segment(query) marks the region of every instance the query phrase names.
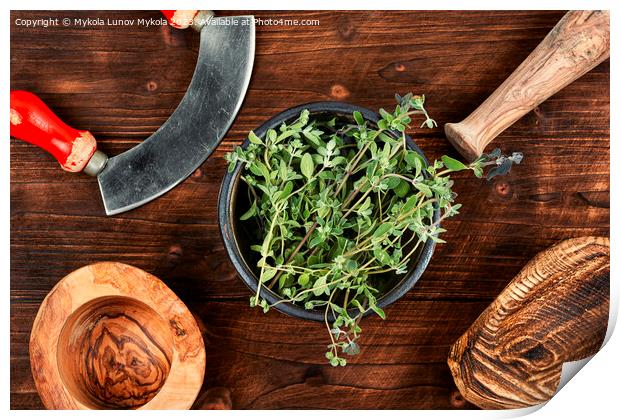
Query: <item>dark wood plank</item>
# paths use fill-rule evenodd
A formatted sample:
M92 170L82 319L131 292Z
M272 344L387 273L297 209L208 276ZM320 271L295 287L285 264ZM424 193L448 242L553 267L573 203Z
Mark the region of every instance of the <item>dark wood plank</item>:
M235 408L450 408L454 386L446 364L448 348L531 257L560 239L585 235L609 235L609 62L604 63L538 107L502 134L495 143L507 151L523 151L526 160L508 176L490 183L465 175L456 176L455 188L463 205L461 215L445 223L447 244L438 246L429 268L413 290L387 310L388 321L369 318L364 323L363 353L344 369L333 369L323 364L325 337L322 325L299 321L274 312L263 316L247 307L248 291L238 279L224 252L216 220L218 186L226 168L221 157L251 130L276 113L291 106L315 100L342 100L375 109L392 105L394 92L426 93L429 111L441 126L436 130L413 129L411 133L430 159L455 152L443 137L441 125L464 118L512 72L563 15L560 11L513 12L255 12L261 18L320 19L320 26L259 26L257 30L256 63L247 97L236 121L217 151L191 178L161 198L131 212L105 218L95 179L63 173L49 156L27 144L11 141L11 408L41 408L30 373L27 346L30 328L40 302L60 278L82 265L107 259L132 264L161 277L188 305L205 325L208 348L206 387L228 387ZM156 27L23 28L15 25L15 18L60 17L159 17L158 12L60 12L24 11L11 14L11 88L35 91L70 125L91 130L110 156L132 147L157 129L177 106L191 78L199 46L197 33Z
M449 397L453 387L446 362L449 347L469 325L469 320L484 309L486 302L452 302L446 301L398 302L391 309L389 322L382 321L377 317L369 317L364 324L364 336L361 342L362 352L356 362L344 369L334 369L324 364L325 333L323 324L297 320L272 311L256 322L256 313L247 309L247 299L231 301L215 301L203 302L187 300L190 307L204 323L207 358L206 383L208 387L222 386L231 390L235 408L342 408L351 407L374 408L451 408ZM16 303L12 317L12 352L27 346L31 321L38 308L38 303ZM35 391L29 372L20 367L28 364L27 354L15 355L12 367L13 392L17 394L29 394ZM324 396L332 391L344 396L343 400L335 399L328 402Z

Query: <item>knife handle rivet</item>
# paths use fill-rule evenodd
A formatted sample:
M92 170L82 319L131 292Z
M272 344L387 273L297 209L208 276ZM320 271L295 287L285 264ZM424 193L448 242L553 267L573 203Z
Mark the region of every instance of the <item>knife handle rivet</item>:
M105 167L109 158L102 151L97 150L91 157L87 164L83 170L83 174L84 173L90 176L98 176Z

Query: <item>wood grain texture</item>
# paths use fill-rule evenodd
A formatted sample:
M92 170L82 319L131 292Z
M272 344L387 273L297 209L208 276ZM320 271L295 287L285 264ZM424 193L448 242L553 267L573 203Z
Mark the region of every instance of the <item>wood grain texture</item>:
M594 355L602 345L606 332L609 315L610 271L609 239L600 237L582 237L564 241L540 253L525 266L467 331L451 348L448 362L457 386L464 397L479 407L488 409L521 408L546 402L554 395L558 387L563 363L582 359Z
M29 332L41 301L59 279L80 266L107 259L135 265L161 278L205 324L207 360L204 390L216 387L229 388L233 408L455 408L454 385L446 361L450 347L534 254L569 236L609 236L609 64L608 60L527 114L495 140L504 151L524 151L526 159L508 176L490 183L462 173L454 178L462 213L444 224L447 243L438 246L428 269L412 291L386 310L387 322L372 316L365 320L361 354L344 369L333 369L325 364L324 326L292 319L274 311L265 315L248 308L249 293L229 263L216 225L218 187L227 167L221 158L252 129L283 109L309 101L336 99L375 109L392 105L394 92L426 93L428 110L439 124L463 119L505 80L563 16L563 11L508 12L262 12L253 12L258 18L320 19L320 26L257 26L256 62L248 93L236 121L215 154L183 184L148 205L116 217L105 217L95 180L63 173L48 155L27 144L11 142L11 408L42 408L31 374L27 352ZM163 124L182 98L195 68L199 39L196 33L156 27L66 27L26 29L15 25L15 18L62 17L159 18L159 12L44 12L30 11L11 14L11 88L36 91L68 124L90 130L110 157L135 145ZM412 129L411 135L430 159L456 153L439 129ZM248 14L242 11L218 14Z
M205 351L201 332L194 318L187 308L163 282L138 268L118 263L104 262L83 267L64 277L45 298L34 321L29 343L32 372L38 392L45 406L52 409L186 409L191 407L203 383L205 363Z
M170 336L169 327L157 312L137 300L124 298L106 297L87 304L74 313L63 327L58 339L59 345L57 356L59 371L64 383L73 395L95 407L108 408L138 408L149 402L161 389L165 383L171 368L173 343Z
M445 125L445 132L448 139L463 156L472 161L481 155L488 144L498 135L533 108L607 59L610 54L610 20L609 11L569 11L535 49L503 83L476 110L460 123Z

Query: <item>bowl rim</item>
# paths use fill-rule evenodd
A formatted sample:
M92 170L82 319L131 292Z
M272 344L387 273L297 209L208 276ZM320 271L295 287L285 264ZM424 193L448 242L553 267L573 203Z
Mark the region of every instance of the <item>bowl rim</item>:
M228 256L239 276L249 289L255 294L258 287L258 280L246 261L238 245L235 235L235 220L233 219L236 187L240 180L242 165L238 163L232 172L226 172L221 184L218 200L218 220L221 234ZM269 129L277 127L283 122L297 117L301 111L307 109L311 115L320 113L333 114L351 114L355 111L361 112L364 119L375 123L381 118L378 114L366 108L339 101L320 101L302 104L287 109L279 113L265 122L253 131L257 136L262 137ZM417 264L391 289L377 300L377 306L383 308L395 302L413 288L422 275L429 263L435 247L435 241L426 241L421 251ZM281 302L273 307L280 312L303 319L322 322L325 320L325 310L308 310L291 302ZM261 288L260 296L272 305L283 298L267 288ZM422 151L409 135L405 136L408 147L419 153L428 165L428 161ZM439 207L435 206L433 221L438 222L440 217ZM359 310L355 309L350 311L353 317L359 315ZM246 148L250 141L246 138L241 147ZM331 312L328 316L328 321L333 322L333 317ZM370 315L373 311L367 311L364 316Z

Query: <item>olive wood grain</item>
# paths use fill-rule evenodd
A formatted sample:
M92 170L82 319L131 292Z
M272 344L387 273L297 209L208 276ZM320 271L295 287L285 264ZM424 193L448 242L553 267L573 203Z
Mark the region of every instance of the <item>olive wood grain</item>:
M610 56L610 47L609 11L569 11L550 32L537 47L504 82L472 113L460 123L449 123L445 125L445 133L448 139L461 154L471 161L481 155L488 144L512 124L545 100L595 67Z
M44 405L51 409L187 409L191 407L202 385L205 367L205 352L202 336L193 316L175 294L157 278L137 268L119 263L104 262L82 267L62 279L45 298L35 320L30 339L30 358L36 386Z
M10 403L12 409L43 409L30 369L28 339L40 303L59 280L74 269L105 259L134 265L162 279L207 326L205 388L228 387L236 409L462 409L446 360L450 347L532 257L563 238L581 236L608 236L610 219L609 133L610 63L606 61L523 117L501 136L503 149L524 151L526 159L514 173L489 183L466 171L454 174L461 214L445 222L446 231L424 275L415 288L386 311L387 321L372 316L364 320L360 354L341 370L325 364L325 327L270 311L264 315L248 308L248 291L226 256L216 219L218 191L227 166L222 156L235 148L248 132L288 107L314 101L338 100L374 109L393 107L394 92L426 94L428 112L441 126L433 129L412 127L410 133L430 159L455 153L443 134L443 123L460 121L504 81L567 11L552 10L452 11L233 11L218 11L221 16L253 14L262 19L319 19L320 26L263 25L257 28L255 69L244 105L222 144L197 172L170 193L121 217L105 218L101 201L92 199L98 188L95 178L64 176L57 163L28 143L10 141L10 292L11 296ZM156 26L28 27L16 25L16 19L70 18L119 19L161 18L159 11L56 11L11 11L10 88L34 91L70 125L90 130L105 151L114 156L138 144L161 126L184 95L195 67L200 37L193 31Z
M530 261L463 335L451 347L448 363L459 391L470 402L482 408L490 409L527 407L548 401L557 390L563 363L590 357L598 351L606 334L609 311L609 276L610 262L609 239L600 237L584 237L566 240L540 253Z

